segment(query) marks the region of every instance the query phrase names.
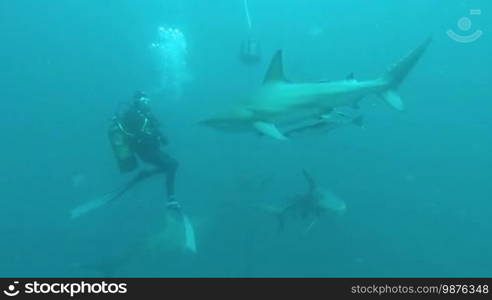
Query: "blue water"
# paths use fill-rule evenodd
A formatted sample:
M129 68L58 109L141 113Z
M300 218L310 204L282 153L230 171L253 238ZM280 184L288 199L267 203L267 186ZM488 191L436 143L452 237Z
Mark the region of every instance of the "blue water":
M60 1L4 0L0 2L1 157L0 195L0 277L100 276L321 276L325 277L436 276L490 276L492 267L491 217L492 121L490 15L492 2L483 0L347 1L324 0L248 1L253 26L249 33L241 0L148 0ZM272 54L283 48L286 75L293 81L342 79L352 71L358 79L375 79L431 34L434 42L399 90L407 108L403 113L393 110L374 95L360 103L366 127L347 126L327 134L311 135L283 142L251 134L230 134L196 125L197 121L248 95L260 85ZM153 106L171 143L165 150L180 161L176 195L196 228L198 254L179 252L178 237L172 237L153 248L143 248L142 239L161 229L165 196L162 178L154 178L136 187L119 201L71 221L70 210L124 184L132 175L120 175L107 138L108 123L121 102L128 101L135 90L157 91L163 80L149 45L155 41L158 26L171 26L182 29L187 41L187 69L192 77L183 84L179 96L163 89L153 96ZM280 203L308 189L300 170L308 169L320 185L329 188L347 203L347 214L334 218L327 215L305 235L303 220L289 219L283 232L278 232L275 218L255 208L260 205ZM244 66L238 58L240 43L250 35L261 43L263 59L259 65ZM465 36L481 29L484 35L472 43L455 42L445 33L450 29ZM462 17L469 17L473 25L466 33L456 24ZM111 274L101 272L101 265L109 265ZM470 15L470 9L481 9L481 15Z

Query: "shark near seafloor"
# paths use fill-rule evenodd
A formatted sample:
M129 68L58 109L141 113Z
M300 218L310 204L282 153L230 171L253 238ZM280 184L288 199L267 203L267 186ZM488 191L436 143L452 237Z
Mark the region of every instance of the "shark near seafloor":
M303 219L307 219L310 222L305 231L305 233L309 232L320 219L323 215L328 214L333 216L346 214L347 206L345 201L326 188L319 186L311 175L305 170L303 170L303 174L309 186L308 191L304 194L295 196L282 206L261 205L259 208L278 217L279 225L279 229L283 231L286 217L299 217Z

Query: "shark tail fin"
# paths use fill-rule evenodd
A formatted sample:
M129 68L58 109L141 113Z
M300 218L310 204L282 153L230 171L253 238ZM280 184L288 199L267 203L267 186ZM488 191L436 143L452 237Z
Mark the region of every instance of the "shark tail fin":
M429 37L418 47L411 52L398 63L393 66L383 77L384 82L386 82L388 87L386 91L381 94L382 97L389 105L398 110L403 110L404 106L402 101L396 90L404 80L422 56L425 52L433 38Z

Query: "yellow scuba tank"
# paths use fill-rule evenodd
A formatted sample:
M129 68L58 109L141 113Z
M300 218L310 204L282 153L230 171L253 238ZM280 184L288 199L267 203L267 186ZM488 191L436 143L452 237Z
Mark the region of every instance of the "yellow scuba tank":
M124 173L133 171L137 168L138 164L136 157L130 146L129 141L129 136L122 130L121 126L117 120L115 120L108 130L108 137L112 147L113 154L117 161L120 172Z

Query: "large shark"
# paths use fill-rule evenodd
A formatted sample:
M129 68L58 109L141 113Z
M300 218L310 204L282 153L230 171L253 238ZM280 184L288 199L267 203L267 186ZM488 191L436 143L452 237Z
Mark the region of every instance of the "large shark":
M321 119L338 107L347 106L355 107L364 97L374 94L378 95L394 108L401 111L405 108L402 101L396 90L424 53L431 41L429 37L418 47L394 66L381 77L373 80L359 81L351 77L344 80L331 82L297 83L288 81L284 75L281 50L277 51L271 62L262 85L252 96L233 108L202 121L200 123L217 129L236 132L243 131L256 131L263 135L266 135L283 141L288 138L277 128L286 123L290 124L311 119Z

